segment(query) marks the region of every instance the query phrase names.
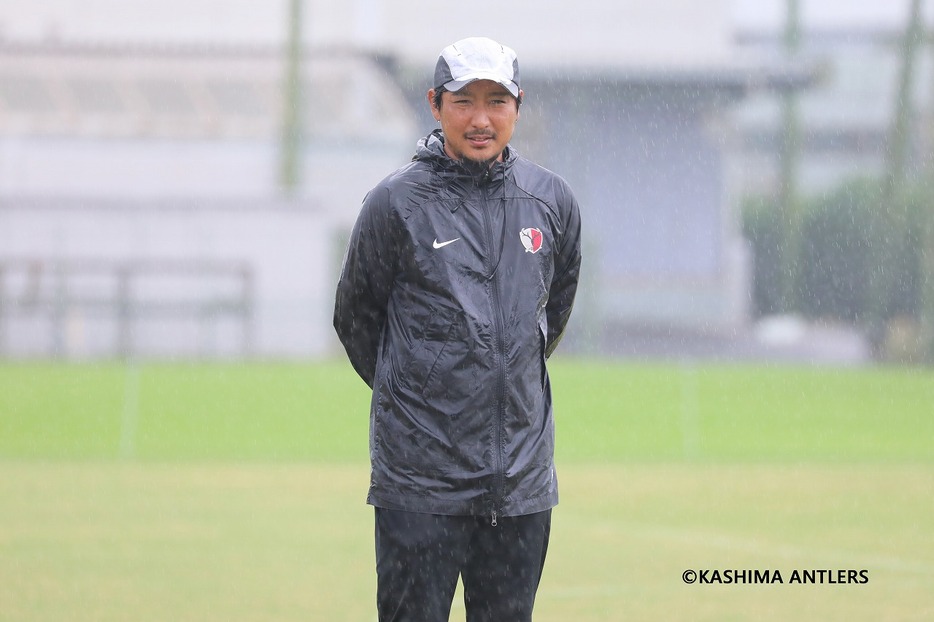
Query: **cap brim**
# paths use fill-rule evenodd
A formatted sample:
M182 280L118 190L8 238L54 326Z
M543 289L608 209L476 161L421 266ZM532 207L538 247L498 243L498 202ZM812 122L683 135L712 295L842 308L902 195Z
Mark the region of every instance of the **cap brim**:
M471 82L478 80L490 80L498 83L505 87L514 97L519 98L519 86L509 80L503 80L502 76L489 72L476 72L465 76L458 80L453 80L443 84L444 88L451 92L456 92Z

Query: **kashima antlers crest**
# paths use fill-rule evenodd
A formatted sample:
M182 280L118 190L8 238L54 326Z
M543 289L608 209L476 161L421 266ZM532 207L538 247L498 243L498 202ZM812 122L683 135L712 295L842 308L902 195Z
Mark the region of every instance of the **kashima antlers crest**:
M536 253L541 249L543 241L543 236L541 231L536 228L524 228L519 233L520 240L527 252Z

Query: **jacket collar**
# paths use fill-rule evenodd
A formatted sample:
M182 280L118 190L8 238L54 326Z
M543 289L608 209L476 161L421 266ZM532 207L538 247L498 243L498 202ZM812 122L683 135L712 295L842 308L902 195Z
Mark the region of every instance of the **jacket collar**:
M460 177L468 177L477 182L486 182L504 177L507 170L511 168L518 157L518 153L508 144L503 153L503 160L495 162L489 169L482 169L476 166L471 166L462 161L453 159L444 151L444 135L440 129L436 129L428 135L418 141L413 161L424 161L431 164L439 172Z

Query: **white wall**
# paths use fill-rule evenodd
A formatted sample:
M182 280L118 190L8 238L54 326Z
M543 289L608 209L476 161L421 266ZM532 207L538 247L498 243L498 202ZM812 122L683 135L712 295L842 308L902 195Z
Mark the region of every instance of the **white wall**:
M692 63L722 60L729 52L731 28L730 0L610 0L583 4L557 0L478 0L468 3L415 0L304 0L305 41L312 46L352 46L400 54L406 62L432 65L443 45L470 35L490 36L517 49L521 58L531 66L612 65ZM289 1L261 2L244 0L74 0L6 0L0 4L0 31L10 40L46 39L134 42L277 44L285 40Z
M516 49L521 62L540 72L556 67L582 66L586 67L691 64L723 61L729 55L731 28L728 0L663 0L648 2L641 0L577 3L560 0L515 0L508 2L485 1L460 5L444 2L426 2L412 1L393 3L390 11L386 9L379 28L374 28L370 45L398 51L406 61L432 67L442 47L460 38L477 35L489 36ZM373 0L369 4L382 4Z
M330 316L338 251L325 215L307 206L280 203L252 204L220 203L201 205L155 201L133 205L102 201L62 201L18 202L6 200L0 206L0 264L12 258L38 258L47 268L35 278L21 271L7 274L3 285L4 305L28 299L31 288L44 303L31 312L0 314L4 356L25 357L58 354L74 359L118 355L118 308L93 310L86 305L74 305L64 313L64 331L55 325L53 305L47 302L57 296L57 275L48 269L58 262L94 259L99 262L144 261L208 261L247 266L253 273L254 301L251 355L268 358L303 357L328 352L333 346ZM242 352L242 325L237 317L222 314L205 320L197 316L141 318L133 323L134 348L141 356L239 356ZM214 295L236 295L238 283L229 278L212 278L196 273L148 273L134 282L133 298L162 302L203 301ZM115 298L115 279L106 274L78 272L67 282L69 299ZM58 338L64 340L54 352Z

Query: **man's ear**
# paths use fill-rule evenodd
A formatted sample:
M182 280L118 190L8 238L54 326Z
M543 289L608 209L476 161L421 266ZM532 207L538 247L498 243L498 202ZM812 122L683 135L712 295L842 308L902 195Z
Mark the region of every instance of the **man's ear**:
M440 121L441 115L440 109L436 105L435 100L436 90L433 88L428 90L427 95L427 99L431 110L434 117L437 121Z

